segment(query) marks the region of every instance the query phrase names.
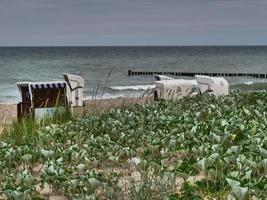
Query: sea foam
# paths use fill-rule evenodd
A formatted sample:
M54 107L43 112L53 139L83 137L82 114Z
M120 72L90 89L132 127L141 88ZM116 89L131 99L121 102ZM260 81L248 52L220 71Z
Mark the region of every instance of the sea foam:
M135 91L142 90L147 90L155 88L155 85L153 84L149 85L139 85L123 86L111 86L110 88L114 90L137 90Z

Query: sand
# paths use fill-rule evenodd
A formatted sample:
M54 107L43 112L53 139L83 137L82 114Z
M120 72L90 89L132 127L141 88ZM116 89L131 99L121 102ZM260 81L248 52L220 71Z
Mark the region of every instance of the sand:
M9 123L14 119L16 119L17 114L16 105L17 104L0 104L0 124L5 124Z
M127 106L137 104L151 103L152 102L152 98L148 97L144 97L142 98L127 98L107 99L87 100L84 101L85 106L83 107L78 107L74 109L76 113L86 115L88 114L101 113L108 110L112 108ZM13 121L17 119L17 109L16 104L6 103L7 104L4 103L0 104L0 128L4 125L9 124Z
M88 100L84 101L84 107L75 108L75 113L82 114L82 115L91 114L98 114L108 110L112 108L116 108L121 107L128 106L136 104L140 104L149 103L153 102L152 98L144 97L146 98L124 98L110 99ZM16 104L0 104L0 135L4 129L6 125L10 124L13 121L17 119L17 108ZM53 193L49 185L46 184L44 188L42 189L39 188L40 192L40 194L49 199L54 200L65 200L69 199L62 195L58 195ZM41 169L39 165L38 172L39 174Z

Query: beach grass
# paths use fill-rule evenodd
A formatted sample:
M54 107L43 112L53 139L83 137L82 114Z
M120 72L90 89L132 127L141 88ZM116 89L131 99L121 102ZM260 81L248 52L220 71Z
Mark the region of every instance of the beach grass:
M25 117L20 120L14 119L11 124L4 124L1 136L2 138L9 137L14 145L30 144L35 143L38 141L39 136L39 132L42 127L53 124L62 124L74 119L74 116L71 110L72 109L67 107L65 108L56 108L53 113L52 115L45 115L41 118Z

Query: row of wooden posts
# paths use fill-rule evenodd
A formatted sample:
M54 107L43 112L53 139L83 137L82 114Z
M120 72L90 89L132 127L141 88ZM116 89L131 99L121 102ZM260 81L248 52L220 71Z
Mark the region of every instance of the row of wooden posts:
M128 70L128 76L141 76L157 74L158 75L164 75L181 76L185 76L192 77L196 75L201 75L210 76L217 77L215 76L226 77L247 77L260 78L264 79L267 78L267 74L261 73L213 73L195 72L161 72L143 71L136 71Z

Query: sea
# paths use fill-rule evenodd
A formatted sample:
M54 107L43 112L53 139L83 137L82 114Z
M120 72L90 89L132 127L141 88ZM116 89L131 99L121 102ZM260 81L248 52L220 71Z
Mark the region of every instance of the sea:
M128 76L128 70L139 71L155 71L162 72L166 71L181 72L202 72L247 73L267 73L267 46L170 46L128 47L124 47L0 47L0 102L17 102L21 99L16 83L27 81L46 81L63 80L62 73L67 73L80 75L84 78L85 82L84 96L89 99L96 98L138 97L143 95L153 88L154 76ZM246 77L226 77L232 89L245 89L249 87L256 89L267 89L267 79L258 79ZM178 77L187 79L189 77Z

